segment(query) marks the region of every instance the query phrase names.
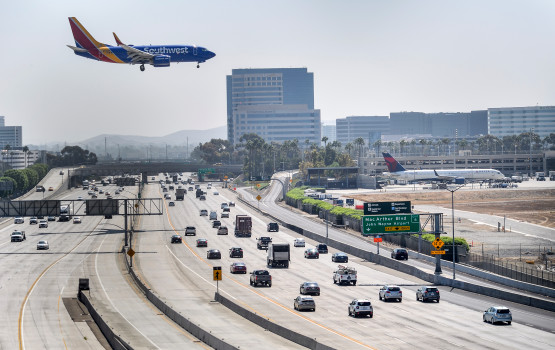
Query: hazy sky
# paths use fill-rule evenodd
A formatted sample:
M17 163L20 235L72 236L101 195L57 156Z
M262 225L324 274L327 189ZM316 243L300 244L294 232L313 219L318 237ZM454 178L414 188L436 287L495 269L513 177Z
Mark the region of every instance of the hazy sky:
M0 1L0 41L2 48L0 63L0 115L6 116L6 125L23 125L23 144L79 141L101 134L119 134L161 136L183 129L206 129L226 124L226 94L225 77L234 68L306 67L314 74L315 102L324 122L351 115L385 115L397 111L452 112L500 107L555 104L555 0L375 1L300 1L112 1ZM65 45L74 43L68 19L74 15L98 41L114 44L113 31L127 44L197 44L215 52L217 56L197 69L195 63L180 63L167 68L146 67L145 73L136 66L98 62L77 56Z

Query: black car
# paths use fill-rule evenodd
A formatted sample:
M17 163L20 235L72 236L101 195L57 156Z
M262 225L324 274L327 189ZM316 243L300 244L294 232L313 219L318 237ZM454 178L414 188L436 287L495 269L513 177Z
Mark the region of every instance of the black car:
M328 252L328 248L326 244L324 244L320 243L316 245L316 249L318 250L318 253L323 254L327 254Z
M267 232L277 232L279 231L279 227L278 223L272 222L267 224Z
M344 263L348 263L348 256L346 253L338 252L339 253L334 253L331 258L332 262Z
M219 250L215 249L212 249L207 251L207 259L221 259L221 254Z
M242 248L238 247L233 247L229 249L229 257L234 258L243 258L243 252Z
M408 252L406 249L402 248L396 248L392 251L391 255L391 259L392 258L399 260L408 260Z
M218 220L214 220L213 223L213 228L217 228L221 226L221 222Z
M179 235L173 235L171 238L171 243L182 243L182 237Z

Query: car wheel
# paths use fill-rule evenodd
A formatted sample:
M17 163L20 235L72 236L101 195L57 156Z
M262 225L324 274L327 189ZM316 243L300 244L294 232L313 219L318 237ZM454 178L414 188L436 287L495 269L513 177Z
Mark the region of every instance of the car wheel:
M316 309L314 308L311 310L315 312Z
M349 307L348 310L348 316L351 316L351 311Z
M299 292L300 294L304 294L302 288L300 288Z
M336 284L337 283L334 277L333 279L333 284Z
M494 321L493 316L490 320L490 322L493 326L494 325Z
M398 301L401 302L402 302L402 298L399 298Z
M419 298L417 294L416 297L416 301L419 301Z
M370 318L373 318L373 313L371 313L369 314Z
M320 296L320 293L315 294L318 296Z
M268 287L271 287L272 285L272 283L268 283Z
M294 310L297 310L297 308L294 304Z
M437 299L437 303L441 302L439 301L441 300Z
M484 315L483 318L483 322L486 322L486 319Z
M381 294L379 294L379 295L379 299L381 302L382 298Z
M357 281L353 281L353 285L356 286Z
M510 325L511 325L511 321L508 321L507 324Z

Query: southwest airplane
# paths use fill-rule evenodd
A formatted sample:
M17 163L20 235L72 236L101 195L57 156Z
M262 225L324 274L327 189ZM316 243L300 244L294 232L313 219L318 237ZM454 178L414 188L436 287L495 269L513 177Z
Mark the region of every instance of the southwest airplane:
M486 180L499 180L504 178L504 176L500 171L492 169L464 169L442 170L407 170L400 164L388 153L383 153L383 156L388 168L389 172L384 172L383 176L409 181L428 180L451 181L455 179Z
M75 17L69 17L70 24L77 47L66 45L73 50L76 55L104 62L117 63L140 64L140 70L145 71L144 65L149 64L155 67L169 67L171 62L197 62L197 68L200 68L200 64L214 57L214 53L202 47L179 45L154 45L142 46L126 45L121 42L115 33L113 33L116 42L118 46L112 46L96 41Z

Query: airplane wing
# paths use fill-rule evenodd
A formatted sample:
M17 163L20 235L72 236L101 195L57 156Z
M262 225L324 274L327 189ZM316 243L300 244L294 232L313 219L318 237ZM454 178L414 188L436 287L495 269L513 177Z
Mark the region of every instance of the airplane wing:
M438 180L445 181L450 181L454 179L456 178L452 176L443 176L439 175L435 169L434 168L434 172Z
M152 64L153 62L153 58L156 56L143 51L142 51L130 46L121 43L120 46L125 49L128 55L131 59L131 64Z

